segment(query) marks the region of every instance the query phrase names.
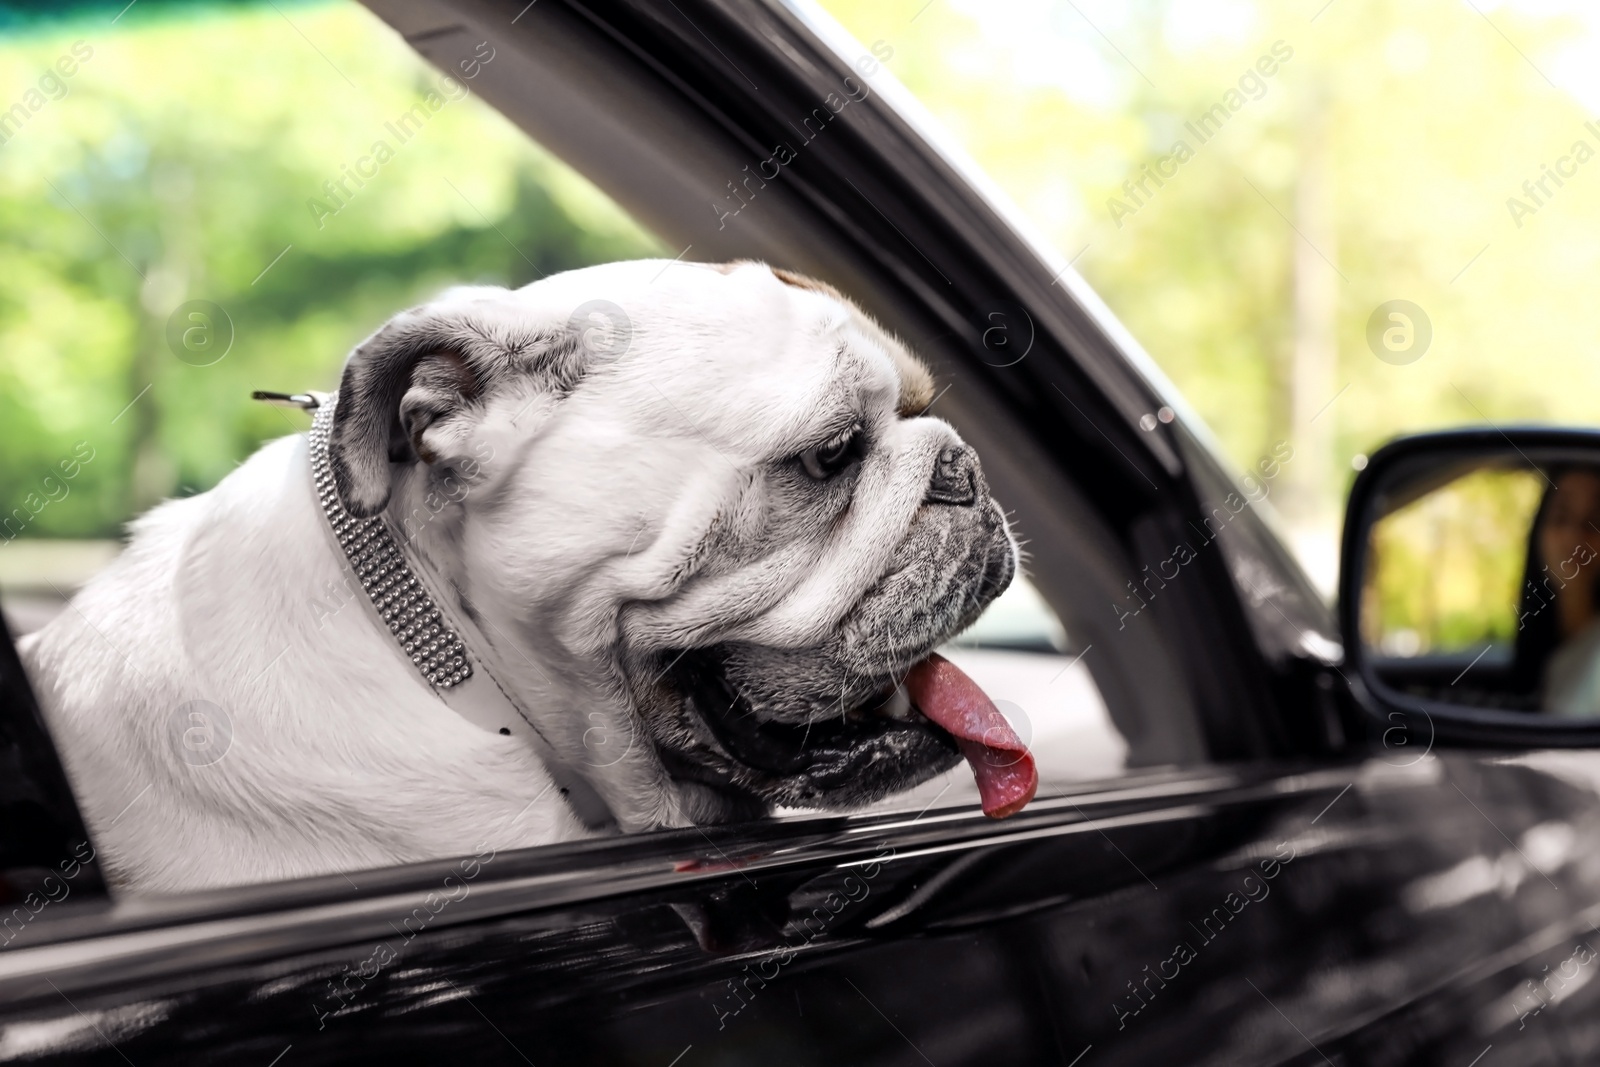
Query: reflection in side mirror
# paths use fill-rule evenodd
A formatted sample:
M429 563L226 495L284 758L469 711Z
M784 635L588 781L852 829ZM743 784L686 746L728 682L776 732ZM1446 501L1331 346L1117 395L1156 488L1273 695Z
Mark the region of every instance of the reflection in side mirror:
M1512 436L1493 431L1468 431L1406 439L1379 452L1356 485L1347 522L1343 587L1347 640L1357 637L1360 671L1372 692L1410 704L1536 716L1575 725L1585 720L1600 722L1600 433L1525 429Z

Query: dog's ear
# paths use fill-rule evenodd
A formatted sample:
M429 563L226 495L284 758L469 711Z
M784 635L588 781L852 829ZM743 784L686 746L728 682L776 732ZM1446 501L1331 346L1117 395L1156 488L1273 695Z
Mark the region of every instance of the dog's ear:
M351 352L343 372L329 442L329 453L336 489L347 510L357 517L376 517L389 503L394 475L392 464L448 462L464 428L454 418L482 405L511 383L560 398L571 392L598 357L613 358L618 354L610 344L598 346L587 341L594 306L603 303L620 322L624 337L631 336L626 314L614 305L593 301L558 319L529 306L517 293L492 286L468 286L449 290L432 303L399 314ZM612 339L619 327L610 322Z
M359 518L380 514L389 502L394 474L391 464L420 461L432 464L441 458L432 446L449 435L429 430L478 404L502 379L520 378L561 394L571 389L583 371L583 352L570 327L530 325L523 310L504 302L505 293L463 289L445 294L438 305L407 311L395 317L350 353L343 372L329 442L330 461L336 488L347 510Z
M343 371L329 444L330 461L339 497L353 515L364 518L380 514L389 501L392 480L391 463L418 458L431 461L420 439L429 425L479 398L485 385L481 371L448 332L408 311L384 326L352 352Z

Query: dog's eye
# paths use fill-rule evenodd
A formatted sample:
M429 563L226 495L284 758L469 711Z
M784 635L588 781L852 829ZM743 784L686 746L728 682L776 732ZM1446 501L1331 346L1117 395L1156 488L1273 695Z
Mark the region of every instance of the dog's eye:
M818 446L800 454L800 462L807 475L816 480L826 480L841 471L857 458L859 452L860 426L853 427Z

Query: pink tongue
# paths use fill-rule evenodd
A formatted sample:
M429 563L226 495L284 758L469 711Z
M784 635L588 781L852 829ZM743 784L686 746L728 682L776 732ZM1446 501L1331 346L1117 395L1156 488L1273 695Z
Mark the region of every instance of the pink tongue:
M1021 810L1035 795L1038 779L1033 758L1001 713L975 682L944 657L934 654L912 667L904 682L912 703L930 720L953 735L975 775L985 814L993 818L1004 818Z

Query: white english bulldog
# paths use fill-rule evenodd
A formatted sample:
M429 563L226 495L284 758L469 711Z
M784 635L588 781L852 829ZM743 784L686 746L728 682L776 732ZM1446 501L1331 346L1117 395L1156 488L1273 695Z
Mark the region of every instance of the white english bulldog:
M349 355L336 397L321 398L312 431L269 443L209 492L162 505L132 524L128 548L21 650L112 884L134 891L170 892L344 871L592 836L757 817L779 806L851 809L919 784L968 756L990 814L1010 814L1033 796L1033 762L983 694L932 650L969 624L1016 573L1017 547L970 450L946 422L923 413L933 396L930 374L896 340L831 287L756 263L711 266L650 261L611 264L553 276L518 290L465 286L395 317Z

